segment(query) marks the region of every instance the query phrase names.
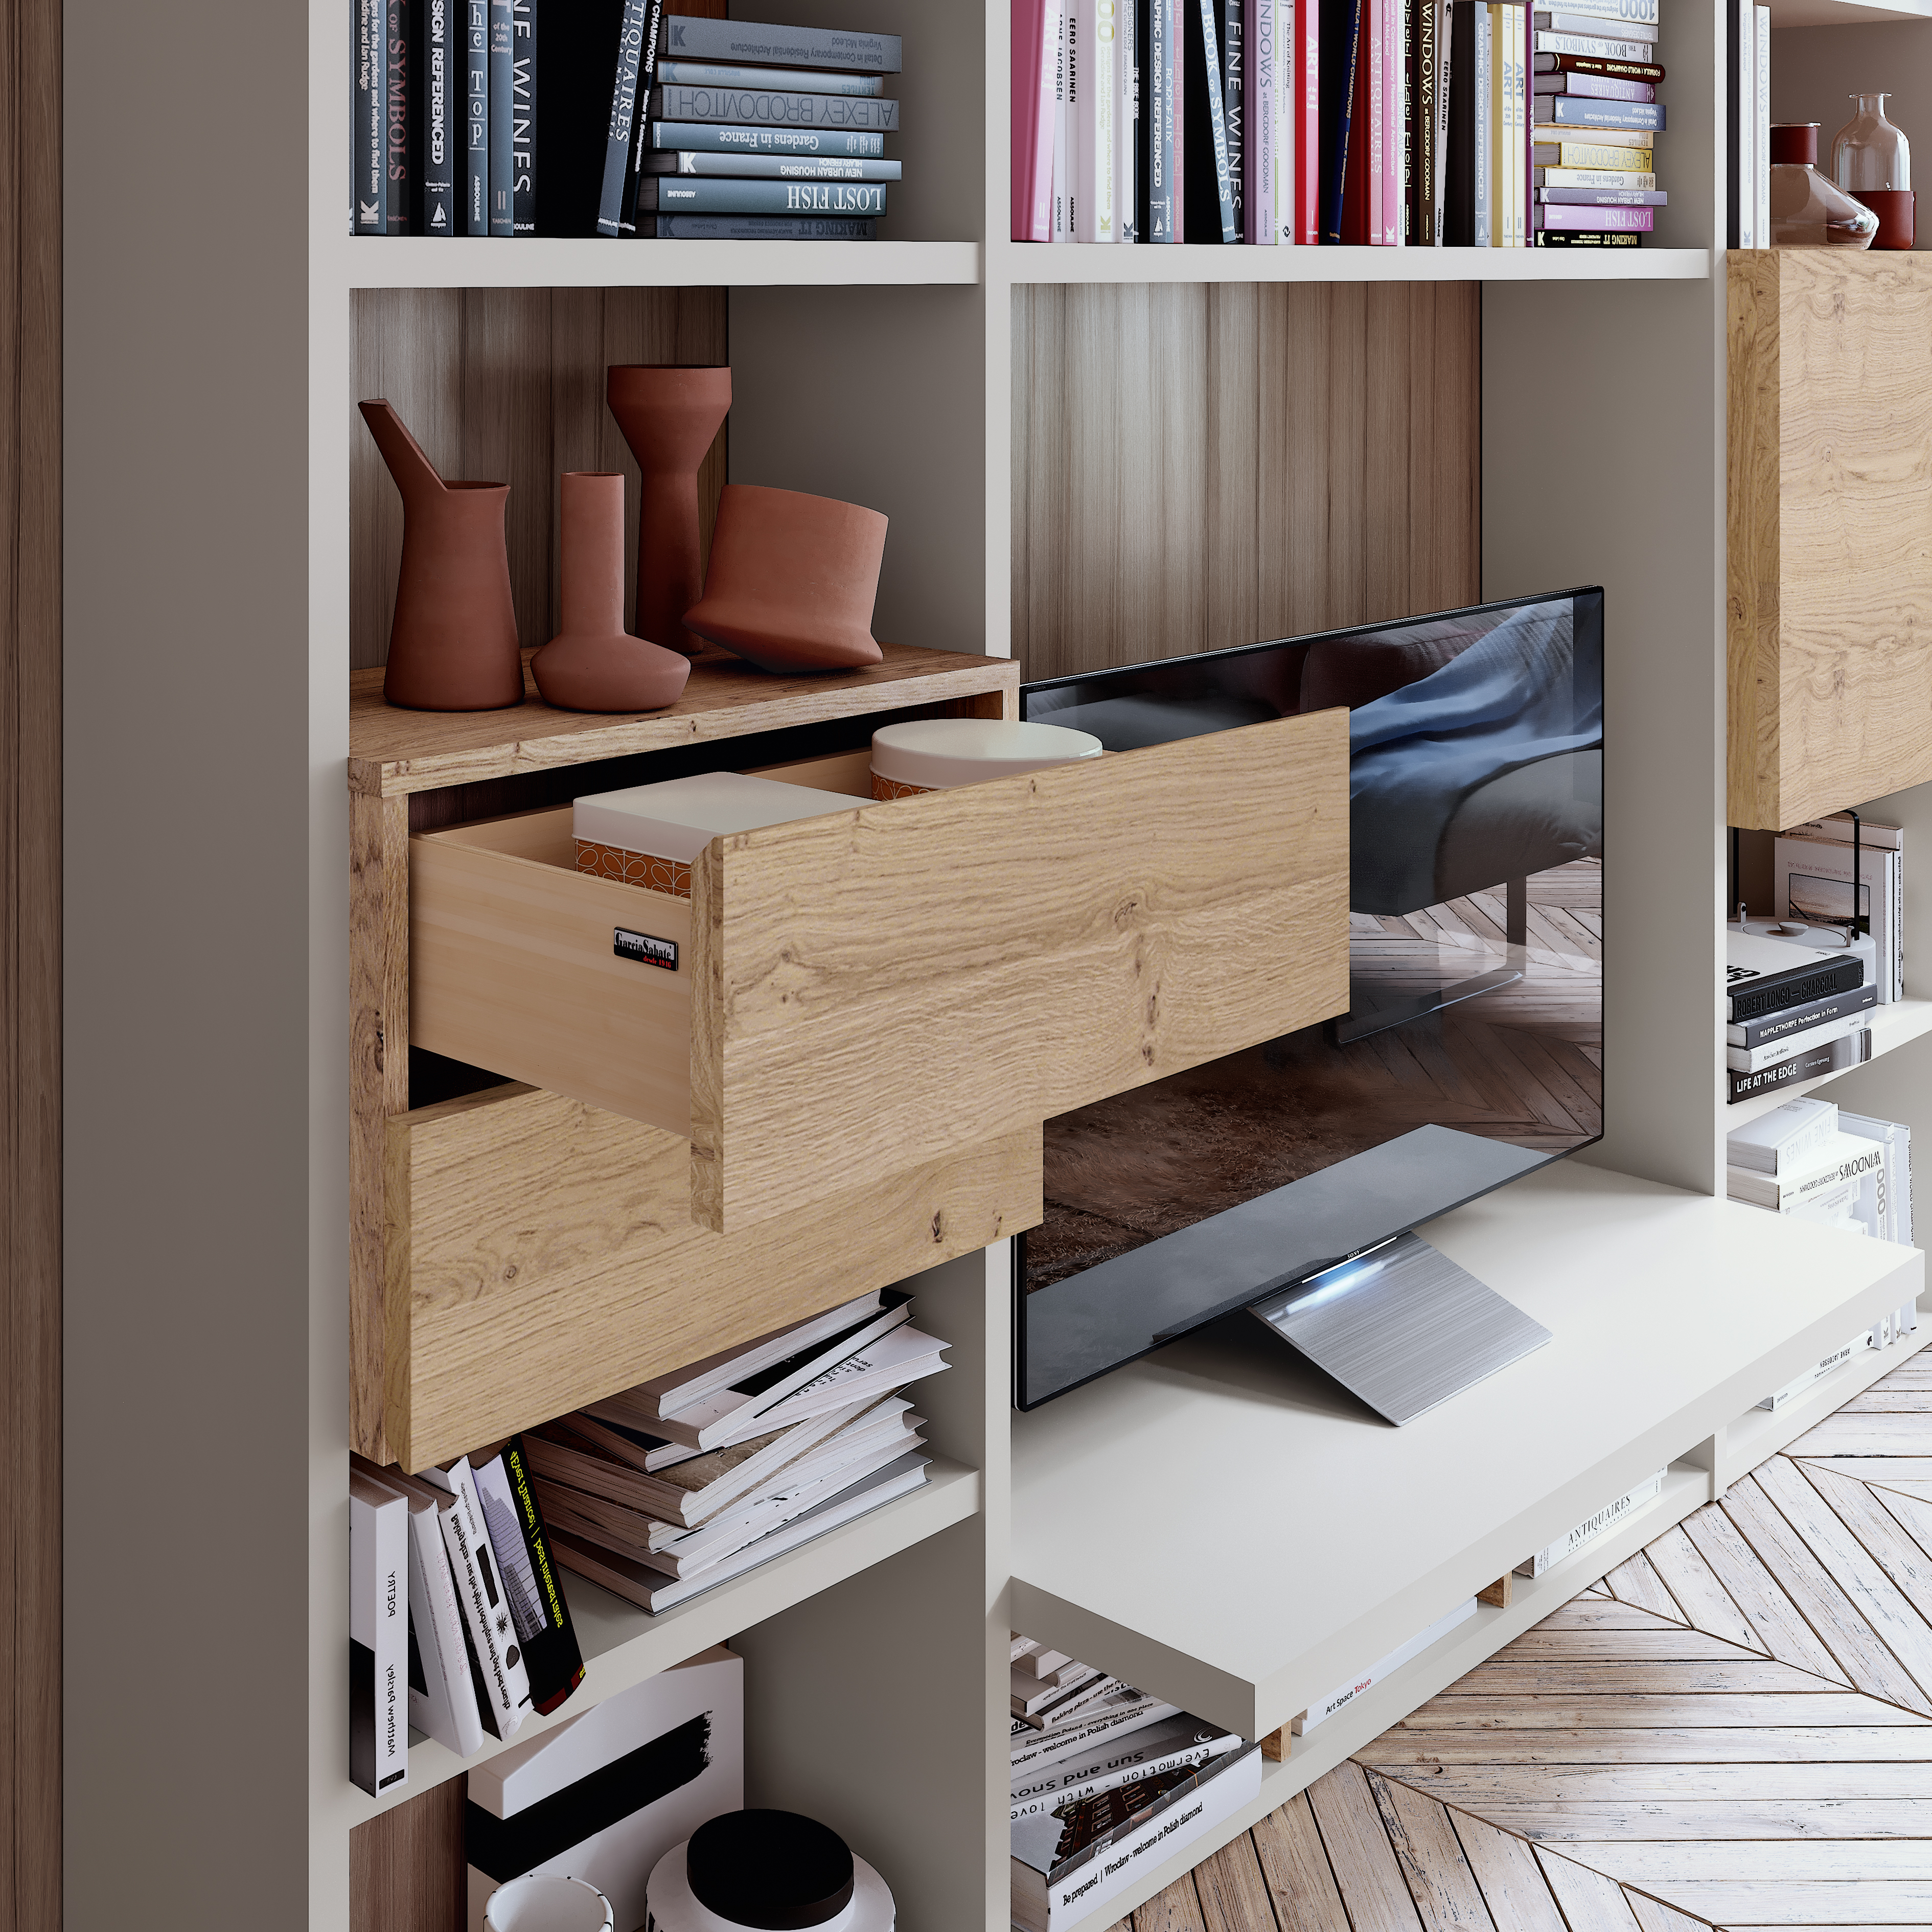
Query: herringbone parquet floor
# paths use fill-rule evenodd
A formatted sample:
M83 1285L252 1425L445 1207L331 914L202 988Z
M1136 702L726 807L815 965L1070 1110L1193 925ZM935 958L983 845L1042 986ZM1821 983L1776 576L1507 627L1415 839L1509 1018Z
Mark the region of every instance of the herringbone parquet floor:
M1932 1359L1916 1358L1502 1651L1132 1916L1131 1932L1754 1932L1757 1928L1932 1928Z

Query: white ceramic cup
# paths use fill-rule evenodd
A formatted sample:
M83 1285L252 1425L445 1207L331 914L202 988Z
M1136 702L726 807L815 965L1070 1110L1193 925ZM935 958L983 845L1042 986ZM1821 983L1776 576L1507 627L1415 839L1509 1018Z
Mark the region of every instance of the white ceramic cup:
M485 1906L486 1932L614 1932L612 1907L602 1892L583 1880L554 1875L531 1875L511 1880L492 1894Z

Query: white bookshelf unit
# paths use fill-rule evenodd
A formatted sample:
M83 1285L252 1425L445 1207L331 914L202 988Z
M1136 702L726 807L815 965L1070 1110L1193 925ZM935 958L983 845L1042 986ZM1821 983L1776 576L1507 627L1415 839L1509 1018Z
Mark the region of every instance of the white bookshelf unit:
M1111 1922L1722 1487L1912 1344L1850 1370L1776 1418L1755 1400L1882 1311L1918 1297L1916 1251L1798 1228L1723 1201L1723 1135L1742 1112L1712 1105L1722 1064L1719 935L1725 892L1725 282L1722 10L1717 0L1668 0L1670 204L1654 246L1602 255L1536 250L1045 248L1006 240L1007 10L932 0L768 0L787 20L866 23L904 36L907 191L874 245L352 239L344 234L345 0L310 0L305 258L270 271L303 286L307 341L274 368L242 372L244 400L279 380L300 386L306 434L286 454L306 484L306 1340L280 1400L307 1408L308 1924L322 1932L389 1932L351 1913L351 1832L388 1828L394 1812L460 1774L437 1748L418 1742L401 1800L376 1805L346 1778L346 1365L350 1216L344 1019L350 1006L344 774L356 589L374 566L352 537L357 492L373 487L354 406L356 371L422 377L426 394L459 361L472 426L500 406L503 447L519 430L518 380L547 393L556 361L524 368L431 332L386 340L380 302L399 292L486 296L500 318L554 291L711 292L723 304L730 477L848 497L892 518L878 634L898 642L1006 656L1022 518L1043 514L1016 470L1028 460L1015 377L1024 304L1039 291L1103 284L1201 292L1244 284L1480 284L1478 566L1484 598L1600 583L1606 590L1608 849L1605 1139L1582 1157L1459 1210L1428 1234L1552 1330L1537 1354L1398 1432L1371 1421L1257 1327L1246 1345L1190 1340L1028 1417L1009 1407L1010 1268L1004 1242L917 1280L920 1322L955 1344L952 1370L932 1386L929 1487L655 1620L571 1576L590 1675L558 1718L718 1640L746 1658L749 1802L793 1805L824 1818L885 1875L918 1932L994 1932L1008 1922L1006 1633L1016 1626L1252 1736L1274 1730L1328 1687L1660 1465L1662 1496L1506 1609L1485 1609L1270 1767L1260 1799L1102 1915ZM1932 1131L1923 1073L1892 1083L1932 1023L1932 1001L1899 1009L1898 1052L1831 1089ZM1124 358L1113 370L1121 409L1175 374ZM1165 503L1182 544L1208 546L1205 505ZM1124 634L1117 662L1195 645ZM1217 392L1209 440L1257 400ZM539 436L527 488L566 466ZM105 565L106 545L76 538L69 568ZM1102 333L1087 344L1103 367L1119 344ZM1286 523L1273 535L1292 550L1305 539Z

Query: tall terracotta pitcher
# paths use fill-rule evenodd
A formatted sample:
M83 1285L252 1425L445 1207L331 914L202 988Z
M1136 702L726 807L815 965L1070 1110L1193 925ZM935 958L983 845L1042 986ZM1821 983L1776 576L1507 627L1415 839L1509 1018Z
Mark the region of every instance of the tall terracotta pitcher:
M702 587L697 474L731 404L731 382L729 368L665 365L613 365L607 371L608 406L644 474L638 526L638 587L634 631L641 638L692 656L703 649L703 640L683 628L682 614L698 602Z
M404 535L384 688L385 700L400 707L468 712L506 707L521 704L525 692L504 535L508 484L443 480L387 400L363 400L358 406L404 501Z

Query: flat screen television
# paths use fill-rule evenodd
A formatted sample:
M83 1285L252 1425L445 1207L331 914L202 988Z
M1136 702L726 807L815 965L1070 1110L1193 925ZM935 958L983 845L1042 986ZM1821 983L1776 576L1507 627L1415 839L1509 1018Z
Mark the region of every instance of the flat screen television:
M1590 588L1048 680L1022 687L1022 716L1086 730L1120 752L1340 705L1350 710L1350 1003L1347 1014L1062 1115L1046 1123L1043 1222L1014 1242L1016 1406L1029 1409L1210 1321L1250 1306L1600 1138L1602 1098L1603 592Z

